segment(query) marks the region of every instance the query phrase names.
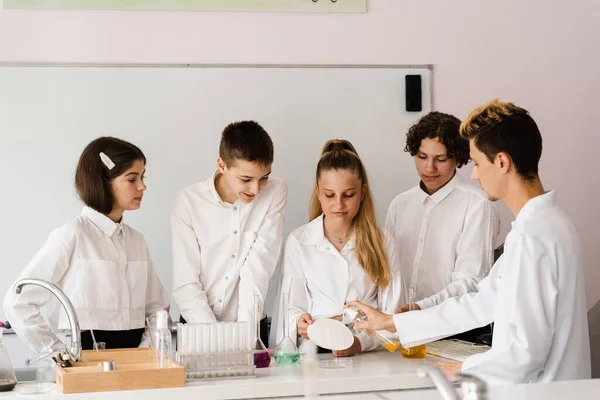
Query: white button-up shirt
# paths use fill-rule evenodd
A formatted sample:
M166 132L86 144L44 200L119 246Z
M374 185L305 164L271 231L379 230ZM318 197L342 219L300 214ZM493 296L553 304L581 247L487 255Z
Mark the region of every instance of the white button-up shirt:
M490 351L467 358L463 364L463 371L477 376L492 385L583 379L590 379L591 367L582 255L578 235L571 221L556 204L554 191L550 191L528 201L517 216L506 239L504 253L496 263L488 277L481 281L478 293L469 293L459 298L450 299L438 306L426 310L393 315L400 340L405 347L418 345L494 322L493 344Z
M260 295L262 305L266 296L270 279L274 271L279 256L282 240L285 208L287 199L287 186L282 179L270 178L266 186L250 204L238 200L233 204L224 203L218 194L215 187L217 172L207 180L182 189L177 195L173 207L171 220L173 247L173 295L182 315L188 323L223 321L254 321L254 295Z
M353 234L341 252L337 250L324 235L322 215L309 223L294 230L286 240L282 257L279 294L280 299L276 308L277 312L273 319L270 342L276 344L282 339L284 333L281 312L281 293L289 293L289 335L293 341L297 336L297 319L304 313L309 313L314 319L335 317L343 314L345 302L354 300L358 300L371 306L391 313L404 299L404 293L402 279L395 257L391 241L388 242L387 250L391 273L390 285L383 291L368 276L359 263L354 245L355 239ZM378 346L377 342L360 332L357 336L361 342L362 350L370 350ZM344 323L349 324L353 322L345 319Z
M408 287L416 288L416 303L423 309L439 304L448 298L476 290L477 283L488 274L492 264L494 246L499 230L499 214L493 203L488 200L484 192L463 181L456 174L447 184L432 195L428 195L419 185L397 196L390 205L386 218L386 230L393 239L400 262L403 277Z
M160 309L169 310L169 299L155 272L145 240L142 234L123 223L116 223L106 216L88 207L84 207L81 216L53 231L46 242L21 274L18 279L32 278L41 279L54 284L63 290L75 308L81 329L124 330L143 328L145 324L145 317L154 314ZM38 352L57 343L58 339L52 332L40 311L53 297L51 293L41 287L29 285L18 295L9 290L4 300L5 313L16 333ZM61 308L58 325L59 329L69 329L66 312Z

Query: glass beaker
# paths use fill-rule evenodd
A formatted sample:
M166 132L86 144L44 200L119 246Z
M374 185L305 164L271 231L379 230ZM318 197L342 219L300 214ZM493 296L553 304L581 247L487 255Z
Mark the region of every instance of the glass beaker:
M263 343L260 338L260 323L262 315L261 310L261 301L259 295L254 295L254 313L255 335L252 347L252 350L254 354L254 366L257 368L264 368L269 367L271 358L266 347Z
M276 362L281 365L289 365L297 363L299 361L300 355L299 351L293 340L289 336L289 312L288 308L289 298L289 293L282 293L282 305L283 333L283 337L275 349L274 357Z
M425 344L407 348L401 347L401 355L405 358L426 358L426 345ZM412 286L409 290L409 312L416 311L416 289Z
M2 338L4 324L0 321L0 392L9 391L15 388L17 381L14 371L7 352L4 346Z
M379 331L374 331L375 337L384 348L393 353L397 350L400 345L399 340L390 339L383 334ZM345 309L344 308L344 313L354 321L364 323L367 319L367 315L356 307L350 307Z

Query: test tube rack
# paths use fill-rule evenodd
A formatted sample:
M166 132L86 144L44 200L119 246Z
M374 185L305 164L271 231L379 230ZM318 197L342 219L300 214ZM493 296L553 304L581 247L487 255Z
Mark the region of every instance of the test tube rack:
M177 327L177 344L176 361L185 367L186 381L190 381L210 379L235 378L251 378L255 376L253 352L251 346L249 324L245 322L216 322L214 323L188 324L179 323Z

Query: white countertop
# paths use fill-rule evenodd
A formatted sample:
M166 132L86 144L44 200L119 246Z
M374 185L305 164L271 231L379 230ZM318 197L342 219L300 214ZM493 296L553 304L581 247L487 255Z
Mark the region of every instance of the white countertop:
M596 400L600 399L600 379L592 380L568 381L547 383L526 384L513 386L491 387L488 391L488 400ZM393 400L441 400L440 394L436 390L425 389L427 390L405 391L377 393L378 399Z
M397 390L430 388L432 384L428 378L418 378L415 371L419 366L437 359L433 358L422 360L405 360L397 353L392 354L385 351L378 351L353 357L353 366L340 369L330 369L318 368L318 389L320 394L337 394L333 396L327 396L327 400L377 400L441 400L440 394L433 390ZM169 398L180 400L195 400L257 398L303 396L302 365L280 366L274 363L268 369L257 369L257 378L247 379L194 382L184 388L61 395L55 386L54 394L44 394L43 399L70 398L80 400L98 400L103 399L119 400L123 399L162 400ZM582 381L524 385L489 388L489 400L521 400L542 399L546 400L581 399L600 399L600 379ZM38 398L23 393L31 384L19 384L13 392L0 393L0 397ZM333 357L330 355L321 355L320 359Z
M422 360L404 360L399 353L392 353L382 350L359 355L352 358L352 366L340 369L317 368L318 378L317 387L320 394L327 394L384 391L412 388L432 387L429 378L420 378L416 376L416 369L423 364L438 359L433 357ZM111 400L138 398L146 400L164 400L164 396L175 397L179 400L196 399L200 396L204 399L233 399L302 396L304 389L302 370L303 365L279 366L272 360L271 367L263 369L256 369L257 378L190 382L186 388L114 392L110 392ZM95 399L106 398L107 392L69 395L71 397L81 399ZM21 393L31 384L23 384L8 394L0 394L0 398L6 396L25 397ZM49 399L60 398L60 394L48 395L44 397ZM333 355L319 355L319 359L332 359Z

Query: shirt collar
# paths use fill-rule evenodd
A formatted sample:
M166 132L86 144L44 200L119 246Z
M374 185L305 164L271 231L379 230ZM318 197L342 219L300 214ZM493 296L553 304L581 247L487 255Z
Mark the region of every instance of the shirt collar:
M455 171L454 175L449 182L440 189L430 196L423 188L423 184L422 180L419 184L419 188L417 192L418 199L423 203L429 198L437 204L438 204L442 201L460 184L461 180L456 170Z
M556 195L554 190L551 190L543 194L535 197L527 201L527 202L522 208L517 215L515 219L512 224L513 226L517 223L522 222L532 217L542 210L552 207L556 205Z
M231 204L224 202L218 193L218 192L215 185L216 181L217 178L222 175L218 170L215 170L215 171L211 177L209 178L207 182L209 190L211 196L215 202L217 204L223 207L229 207L230 205Z
M321 215L313 220L308 224L307 229L303 233L299 240L302 243L306 245L314 245L321 249L327 248L332 245L326 237L323 226L323 221L324 217L322 213ZM354 232L343 249L344 250L353 249L355 245L355 237Z
M84 206L81 215L87 218L95 225L105 234L110 237L119 232L124 232L122 224L123 218L120 223L116 223L107 216L87 206Z

